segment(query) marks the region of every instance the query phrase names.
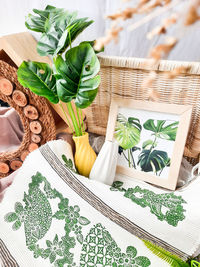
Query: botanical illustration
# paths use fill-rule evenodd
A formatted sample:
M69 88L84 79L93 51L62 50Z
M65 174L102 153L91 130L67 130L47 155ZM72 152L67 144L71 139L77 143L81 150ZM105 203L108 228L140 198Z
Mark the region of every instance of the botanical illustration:
M65 197L59 192L55 188L53 189L47 180L39 171L36 175L32 176L32 181L29 185L28 193L24 192L23 204L19 202L15 203L14 211L10 212L5 215L5 221L9 223L13 223L12 228L15 231L24 225L24 229L27 248L33 252L34 258L42 258L49 261L49 266L62 267L82 266L87 267L93 267L100 266L105 267L109 266L118 267L148 267L151 263L147 257L143 256L137 256L138 253L136 248L132 246L128 246L124 254L109 233L102 224L98 223L91 228L89 219L81 215L81 208L77 205L72 205L69 199ZM63 221L64 235L60 237L60 231L52 234L52 238L45 238L45 236L52 228L52 224L53 220ZM77 245L81 246L79 260L79 264L75 263L73 249L76 249ZM82 229L86 227L88 228L87 232L88 234L84 237ZM45 239L46 247L40 245L41 239ZM52 211L56 208L53 206L57 207L56 211ZM56 206L54 200L56 200Z
M64 165L69 169L75 173L77 173L76 169L74 167L72 160L69 158L68 160L67 158L63 153L62 158L65 163Z
M127 167L132 168L146 172L151 172L156 175L160 176L164 169L170 166L171 155L168 155L167 151L163 148L172 147L175 140L178 127L178 121L159 120L153 119L148 119L142 124L140 119L134 117L130 117L126 118L123 114L119 113L117 118L115 130L115 138L119 144L119 155L125 159ZM162 140L166 142L160 141Z
M183 221L185 219L185 215L184 214L185 210L182 205L186 203L186 201L180 196L178 196L173 193L167 193L157 194L147 189L143 189L139 186L133 187L135 188L130 188L126 189L121 186L123 186L123 182L118 181L114 182L110 190L113 191L117 191L122 192L124 193L124 197L128 198L133 202L138 205L144 208L148 207L150 208L150 212L156 216L160 221L165 221L170 225L174 226L175 227L177 226L179 221Z

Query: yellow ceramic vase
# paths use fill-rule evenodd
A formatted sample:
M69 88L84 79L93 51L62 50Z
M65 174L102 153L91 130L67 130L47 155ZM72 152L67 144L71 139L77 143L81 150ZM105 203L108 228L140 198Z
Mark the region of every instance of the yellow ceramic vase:
M89 143L89 140L88 133L86 133L82 136L77 136L79 137L73 136L73 141L74 139L76 149L75 156L75 164L77 169L79 173L80 174L84 176L89 177L90 172L94 163L96 159L96 154L92 148Z

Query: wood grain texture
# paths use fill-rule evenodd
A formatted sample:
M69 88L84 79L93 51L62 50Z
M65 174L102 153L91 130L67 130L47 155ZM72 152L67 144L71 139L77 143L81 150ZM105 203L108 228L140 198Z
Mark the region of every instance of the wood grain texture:
M13 90L13 86L12 84L8 79L4 78L0 78L0 92L5 95L8 96L10 96L12 94Z
M27 98L26 96L23 92L19 90L15 90L13 93L12 98L15 103L19 106L21 107L25 107L26 106L28 101L27 102Z
M24 113L26 117L32 120L34 120L38 119L39 115L37 108L32 105L27 105L24 109Z

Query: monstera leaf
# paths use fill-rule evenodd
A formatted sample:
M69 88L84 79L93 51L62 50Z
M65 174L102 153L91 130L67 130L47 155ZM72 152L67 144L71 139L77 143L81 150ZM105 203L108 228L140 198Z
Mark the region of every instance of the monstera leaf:
M49 65L45 63L33 62L26 62L24 61L20 66L17 73L18 75L18 79L22 86L29 88L31 91L40 96L42 96L46 98L51 102L55 104L59 102L59 101L56 90L56 80L54 76L52 74L52 70Z
M27 18L26 16L26 20L25 24L28 29L37 32L41 32L41 33L45 32L45 23L48 18L50 12L49 7L48 5L45 10L32 9L34 10L32 11L40 16L35 16L31 14L28 14Z
M165 151L155 150L148 150L144 149L139 156L138 164L141 168L142 171L147 172L152 172L156 173L161 170L165 167L170 165L170 160L167 153Z
M89 106L95 98L97 93L100 82L100 76L96 74L98 74L100 67L99 61L93 49L89 43L85 43L68 50L65 56L65 60L60 56L58 56L55 62L56 71L62 78L57 79L57 89L58 97L64 102L69 102L73 99L75 99L75 103L77 107L81 108L85 108Z
M131 117L128 118L128 121L122 114L118 114L118 116L115 129L115 137L119 144L123 149L129 149L135 146L139 143L140 139L141 127L140 122L138 119Z
M148 149L153 148L157 146L157 143L152 140L147 140L145 141L144 141L142 145L142 149Z
M96 40L92 40L94 41L84 41L79 44L82 44L89 43L93 48L96 54L101 53L99 52L104 52L104 46L99 50L95 50L95 44Z
M69 46L82 31L90 25L94 21L87 21L88 18L77 19L77 12L70 13L65 10L60 8L56 8L52 6L47 6L45 10L40 10L34 9L33 11L37 14L36 16L29 14L29 15L26 21L26 27L31 30L43 33L38 43L37 48L38 53L42 56L51 55L56 55L65 51Z
M143 125L143 127L147 130L154 132L154 135L159 138L167 140L175 141L176 137L176 135L178 127L177 128L178 122L174 122L167 125L166 124L166 120L156 120L148 119Z

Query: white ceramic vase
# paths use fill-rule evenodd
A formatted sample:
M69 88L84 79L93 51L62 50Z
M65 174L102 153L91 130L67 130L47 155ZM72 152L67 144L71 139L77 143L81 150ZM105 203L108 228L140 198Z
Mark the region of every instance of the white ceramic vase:
M113 182L115 177L117 163L118 151L118 146L117 142L105 141L104 145L103 145L97 158L93 166L89 177L91 180L95 180L104 183L108 185L112 185Z

